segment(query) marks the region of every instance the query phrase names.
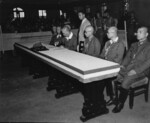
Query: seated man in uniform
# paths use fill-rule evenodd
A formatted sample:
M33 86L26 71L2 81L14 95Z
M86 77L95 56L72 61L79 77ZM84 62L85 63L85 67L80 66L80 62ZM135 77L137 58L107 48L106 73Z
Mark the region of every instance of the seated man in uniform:
M93 35L94 31L94 28L91 26L87 26L85 29L85 35L87 38L85 40L83 53L93 56L98 57L100 53L101 45L97 38Z
M137 36L138 42L132 44L126 56L121 65L121 69L117 77L118 82L121 82L121 87L119 96L118 101L116 104L116 105L112 111L113 113L117 113L121 111L124 106L124 104L127 98L128 94L128 90L133 83L138 82L136 81L142 79L149 74L148 73L148 72L150 68L150 43L147 38L148 36L148 28L146 27L140 27L139 29L138 27Z
M61 72L57 72L57 78L58 78L57 82L55 82L57 94L56 93L56 98L69 94L79 91L78 90L76 87L76 82L74 81L77 81L73 78ZM76 34L75 36L71 30L71 27L69 25L65 25L62 29L62 33L64 37L62 38L63 39L57 42L55 42L55 46L63 47L68 49L71 50L76 51L77 49L77 39ZM59 79L60 78L62 79Z
M55 43L56 42L62 39L61 26L59 25L57 26L56 27L56 33L53 34L50 42L50 45L54 45ZM54 27L53 26L53 28L54 28Z
M62 29L62 32L64 37L63 37L61 41L60 39L57 43L56 41L55 44L57 46L65 46L63 47L70 49L68 50L72 50L76 51L77 47L77 38L73 33L71 30L71 27L69 25L65 25Z
M67 48L71 50L72 50L76 51L77 47L77 38L71 31L71 27L69 25L65 25L62 29L63 30L59 30L60 33L62 31L64 37L61 36L61 38L59 38L55 40L54 39L53 45L55 46L59 46ZM62 85L64 86L65 82L64 83L62 79L60 81L59 78L63 78L65 77L59 77L57 76L62 76L58 71L52 68L51 67L51 72L53 73L51 73L49 78L47 90L50 91L50 90L58 88L58 87L61 88L60 86ZM68 78L66 75L65 79ZM63 82L63 84L61 83Z
M85 101L83 105L82 112L82 116L81 114L80 120L84 122L88 120L97 116L100 116L108 113L109 111L106 107L106 101L104 99L103 91L105 86L104 83L105 82L99 82L98 86L97 84L96 86L100 87L98 89L99 95L95 95L94 93L91 93L90 89L96 89L95 86L95 84L90 85L89 90L88 90L84 92L80 91L83 93L84 97L84 101ZM97 38L93 35L94 30L92 26L87 26L85 30L85 34L87 38L85 40L85 44L83 52L84 53L88 55L95 56L93 57L98 57L100 53L100 49L101 47L100 43ZM90 95L96 99L91 99L91 100L87 97ZM89 84L85 85L87 86L86 89L89 85ZM84 88L83 89L84 91Z
M124 43L123 42L121 38L119 36L118 38L117 32L117 28L114 26L113 26L109 28L107 34L108 39L109 39L111 40L107 41L104 47L100 56L101 58L111 61L121 64L123 57L125 49ZM107 103L108 106L111 105L114 99L114 96L113 89L111 81L112 81L112 78L108 78L110 79L106 79L105 81L107 94L110 96L110 100Z
M51 40L49 44L52 45L56 46L55 45L55 42L60 42L58 41L62 40L63 36L62 37L61 26L60 25L54 26L56 25L53 25L52 30L53 34ZM49 71L50 75L48 81L48 85L47 89L46 87L47 91L51 91L51 90L55 89L56 83L56 79L57 81L56 77L57 78L54 73L58 73L57 72L54 68L53 70L53 67L51 67L51 71Z

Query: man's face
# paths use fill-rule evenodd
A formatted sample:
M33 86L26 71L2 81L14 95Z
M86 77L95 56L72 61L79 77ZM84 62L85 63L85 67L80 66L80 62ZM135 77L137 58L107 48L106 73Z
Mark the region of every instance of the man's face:
M136 35L137 35L137 39L140 40L138 41L146 39L148 34L145 28L139 28Z
M56 26L53 26L52 29L55 34L56 32Z
M85 35L87 38L91 36L92 35L92 31L88 28L86 28L85 31Z
M79 19L82 20L84 19L85 15L83 13L79 12L78 15Z
M56 30L59 35L61 32L61 27L57 27L57 29Z
M67 29L62 29L62 34L63 32L64 37L69 37L69 33L70 35L69 31L65 30Z
M107 36L110 40L111 39L115 36L116 32L114 30L110 29L108 29Z

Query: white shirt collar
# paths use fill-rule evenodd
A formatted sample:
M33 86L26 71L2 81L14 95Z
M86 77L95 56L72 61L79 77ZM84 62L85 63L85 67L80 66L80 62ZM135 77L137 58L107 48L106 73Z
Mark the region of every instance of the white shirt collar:
M73 35L72 31L69 36L70 37L66 37L67 40L71 39Z
M57 38L61 37L61 34L59 34L58 33Z
M147 39L146 39L142 41L139 41L140 46L141 45L146 42Z
M118 37L117 36L114 40L110 40L111 45L112 43L116 43L118 41Z

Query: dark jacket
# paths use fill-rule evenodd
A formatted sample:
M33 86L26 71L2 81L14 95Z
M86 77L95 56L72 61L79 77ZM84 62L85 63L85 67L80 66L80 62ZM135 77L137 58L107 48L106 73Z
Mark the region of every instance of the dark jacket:
M73 34L72 38L68 40L67 41L66 37L63 37L61 41L60 40L59 45L63 45L64 47L69 49L72 50L76 51L77 49L77 39L76 35Z
M101 58L111 61L121 64L123 57L125 49L125 47L123 42L119 37L118 41L112 44L111 45L110 41L107 41L100 56ZM110 47L107 53L106 55L106 50L109 46Z
M88 40L90 39L86 39L85 41L85 45L84 48L83 53L93 56L98 57L100 53L101 45L98 39L97 39L94 35L91 41Z
M62 36L63 38L62 33L61 35L60 33L61 37L58 37L57 33L56 35L53 35L49 44L52 45L56 44L54 43L59 41L62 40Z

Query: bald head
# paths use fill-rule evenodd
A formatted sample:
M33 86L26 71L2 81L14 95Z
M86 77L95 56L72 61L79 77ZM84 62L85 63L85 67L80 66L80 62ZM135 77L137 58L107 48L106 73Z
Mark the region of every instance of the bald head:
M113 32L117 33L118 30L117 27L113 26L108 29L109 30Z
M118 31L117 27L113 26L109 28L108 31L107 35L109 39L116 38L117 36L117 31Z
M94 30L93 26L90 25L86 27L85 30L86 31L88 31L92 33L93 35Z
M88 38L93 37L94 29L92 26L87 26L85 29L85 36Z

